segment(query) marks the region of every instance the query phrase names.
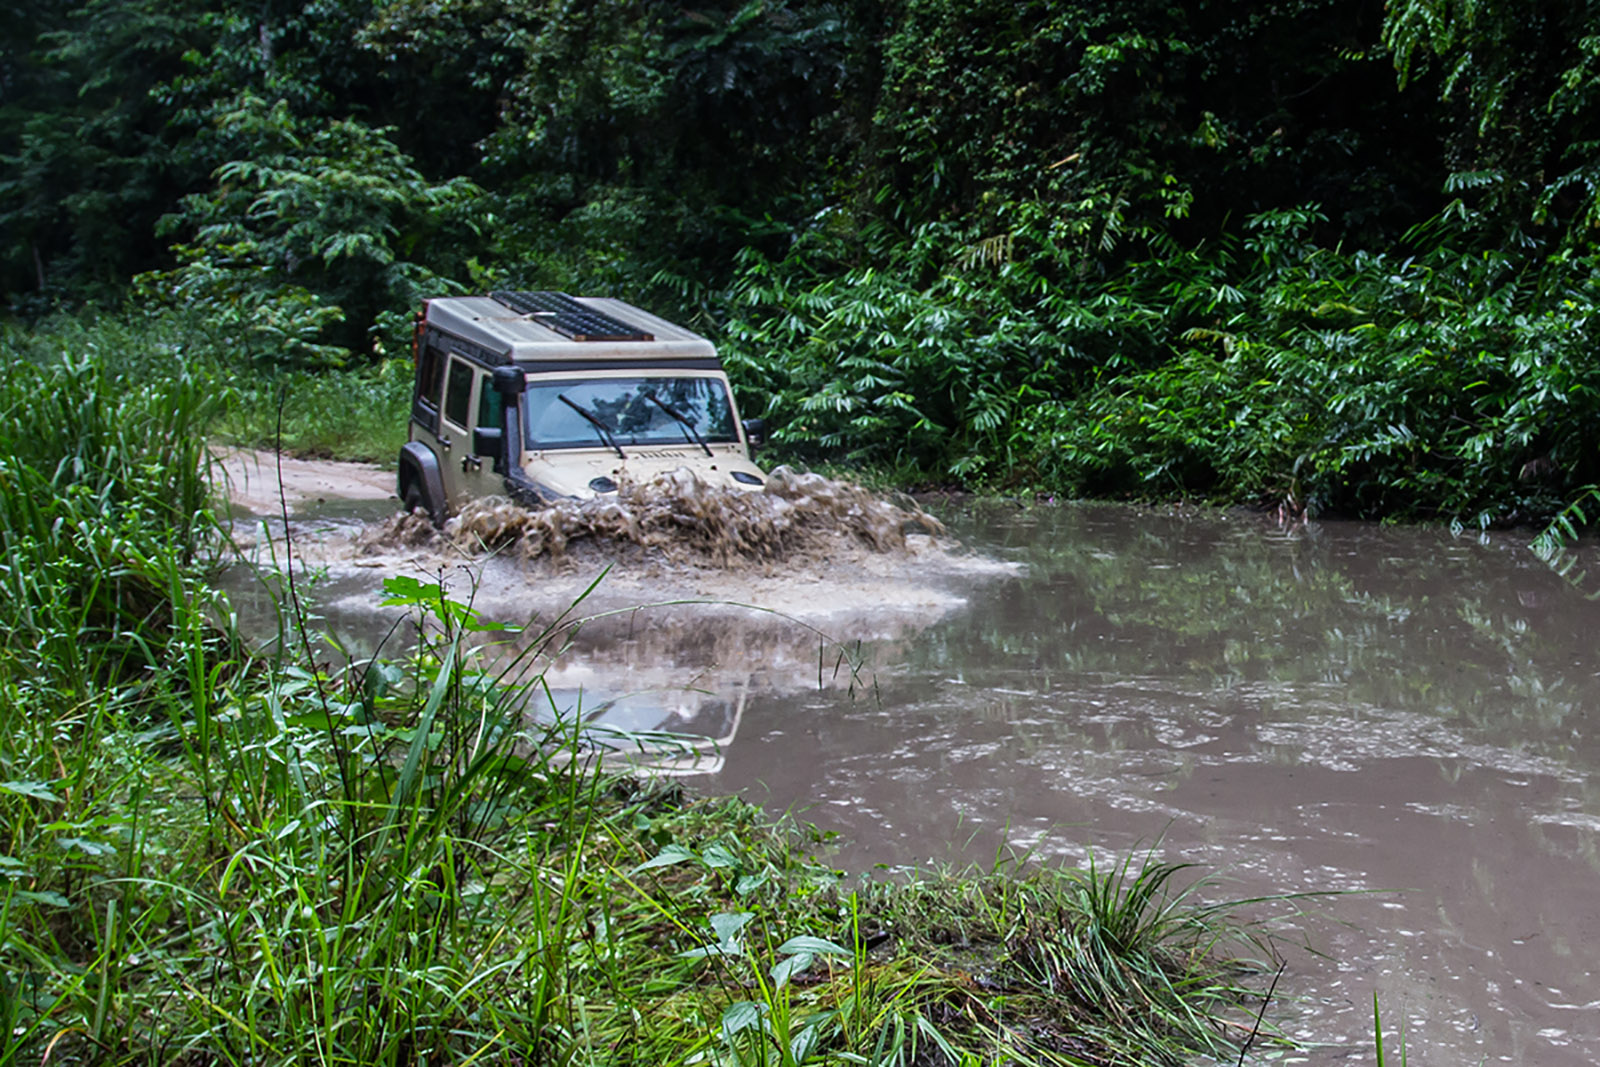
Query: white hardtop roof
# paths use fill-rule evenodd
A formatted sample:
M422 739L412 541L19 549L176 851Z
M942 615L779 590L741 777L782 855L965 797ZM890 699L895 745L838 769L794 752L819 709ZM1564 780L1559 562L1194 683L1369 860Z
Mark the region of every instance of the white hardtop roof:
M578 302L655 337L651 340L609 340L577 341L553 331L532 318L486 296L434 298L426 302L426 323L517 362L555 360L653 360L679 358L716 359L715 347L703 337L615 298L575 297Z

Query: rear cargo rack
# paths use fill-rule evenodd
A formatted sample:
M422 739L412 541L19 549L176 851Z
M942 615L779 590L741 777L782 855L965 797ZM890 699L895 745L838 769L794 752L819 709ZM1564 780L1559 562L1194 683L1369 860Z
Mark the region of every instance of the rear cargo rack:
M566 293L554 291L494 291L489 294L493 300L555 332L576 341L654 341L653 335L585 305Z

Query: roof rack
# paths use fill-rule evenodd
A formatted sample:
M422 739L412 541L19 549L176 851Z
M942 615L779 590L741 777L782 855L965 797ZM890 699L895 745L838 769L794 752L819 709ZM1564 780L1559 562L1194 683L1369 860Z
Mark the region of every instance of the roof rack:
M495 301L555 332L576 341L654 341L653 335L587 306L565 293L554 291L502 291L489 293Z

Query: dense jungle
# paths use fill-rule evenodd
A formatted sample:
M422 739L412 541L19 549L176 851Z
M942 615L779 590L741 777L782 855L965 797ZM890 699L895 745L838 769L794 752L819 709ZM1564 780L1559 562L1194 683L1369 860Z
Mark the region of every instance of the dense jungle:
M1597 479L1594 331L1598 14L1592 4L1078 2L420 3L162 3L13 3L0 46L0 286L13 321L41 326L84 315L178 316L185 352L243 382L341 367L371 388L385 361L406 358L409 317L424 296L507 285L617 294L697 327L723 345L749 414L765 414L788 458L872 467L901 482L1118 497L1196 497L1347 516L1434 518L1475 526L1538 521L1579 500ZM360 445L307 426L302 450L390 454L390 438Z
M218 498L218 452L255 449L391 465L405 436L421 300L506 287L617 296L711 337L746 415L771 431L763 461L847 473L873 486L987 493L983 507L1016 508L990 537L1000 598L975 625L935 615L910 662L923 703L998 730L1016 718L1064 790L1094 769L1050 760L1108 735L1107 781L1127 775L1128 748L1242 744L1274 790L1297 737L1364 715L1358 733L1409 757L1401 785L1574 749L1586 709L1555 669L1588 662L1536 625L1543 605L1582 595L1573 541L1600 507L1600 4L1494 0L0 0L0 1064L954 1064L1064 1066L1292 1061L1319 1038L1279 1024L1293 973L1272 923L1334 885L1331 867L1286 861L1240 902L1144 836L1068 863L998 852L983 869L896 867L860 877L833 866L832 831L595 760L531 665L573 647L584 598L553 618L490 618L471 589L424 575L365 571L388 628L359 652L325 626L318 569L286 559L259 585L272 603L253 632L218 576L238 561L240 528ZM1499 528L1545 527L1538 566L1398 591L1406 551L1368 534L1301 544L1307 519L1418 520L1453 529L1420 551L1476 576L1468 542L1501 553ZM864 721L901 745L861 646L806 629L817 705L862 752ZM1249 505L1283 521L1237 532L1046 511L1063 497ZM1145 692L1171 671L1169 718L1137 703L1131 726L1060 695ZM1389 653L1397 629L1416 630L1428 662L1464 661L1462 698ZM1368 729L1394 710L1464 722L1460 745ZM1347 979L1381 1067L1388 1010L1360 970ZM1581 947L1524 969L1557 978L1581 957L1582 927L1526 906ZM1493 1054L1518 1050L1492 1010L1547 1035L1537 1013L1483 1007ZM291 552L288 502L254 547ZM1523 835L1562 862L1588 855L1560 836ZM789 690L754 704L785 723L802 701ZM1214 758L1239 773L1228 752L1179 751L1182 770ZM1311 632L1322 660L1271 634ZM978 714L947 694L999 695Z

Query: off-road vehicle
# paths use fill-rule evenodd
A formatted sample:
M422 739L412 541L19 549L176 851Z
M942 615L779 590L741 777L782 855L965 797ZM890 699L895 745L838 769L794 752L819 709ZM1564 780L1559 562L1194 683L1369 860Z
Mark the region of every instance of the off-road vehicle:
M750 446L760 441L760 421L740 422L725 370L707 339L619 300L541 291L498 291L485 296L435 298L425 302L413 337L416 374L408 441L399 456L398 494L408 509L424 508L436 524L469 499L499 494L530 506L615 492L624 480L642 482L674 468L687 468L710 486L761 489L767 476L750 460Z

